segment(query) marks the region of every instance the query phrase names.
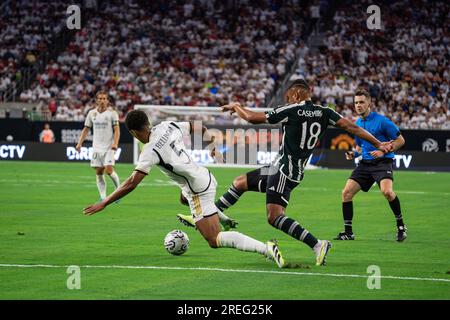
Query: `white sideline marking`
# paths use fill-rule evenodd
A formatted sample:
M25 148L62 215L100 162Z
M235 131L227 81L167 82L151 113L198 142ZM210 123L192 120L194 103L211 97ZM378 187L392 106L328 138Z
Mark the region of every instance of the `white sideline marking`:
M18 181L13 181L10 179L0 179L0 183L7 183L11 186L29 186L30 183L36 183L40 186L49 187L57 187L62 184L67 185L67 184L78 185L95 185L91 176L89 180L78 180L80 181L72 180L68 180L30 179L21 179ZM156 179L149 182L142 182L139 186L162 187L168 187L177 186L177 184L171 181L165 181L160 179ZM397 189L396 192L400 194L419 194L424 195L428 194L437 195L449 196L450 193L446 192L437 192L423 191L405 190ZM299 190L320 191L328 192L330 191L341 192L341 189L334 189L322 187L299 187Z
M259 270L232 269L197 267L178 267L156 266L136 266L114 265L105 266L99 265L83 265L79 268L106 269L142 269L177 270L193 270L226 272L245 273L255 273L278 274L305 276L325 276L332 277L355 278L366 278L370 275L339 274L325 273L311 273L303 272L281 271ZM436 278L405 277L397 276L380 276L377 278L388 279L422 281L445 282L450 282L450 279ZM0 264L0 267L27 268L66 268L70 266L66 265L56 265L36 264L32 265L20 264ZM375 278L377 276L370 276Z

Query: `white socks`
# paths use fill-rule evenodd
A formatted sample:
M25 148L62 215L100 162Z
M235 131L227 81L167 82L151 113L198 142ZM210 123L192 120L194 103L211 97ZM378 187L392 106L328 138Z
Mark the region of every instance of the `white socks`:
M218 247L222 247L235 248L242 251L253 252L257 252L265 256L267 252L267 248L266 244L235 231L228 231L226 232L220 232L217 237L217 243Z
M106 198L106 183L104 177L104 175L96 175L96 180L99 193L102 200Z
M114 171L109 175L114 184L116 189L120 186L120 182L119 177L115 171Z
M102 200L106 198L106 182L104 176L105 175L96 175L96 178L97 186L100 196ZM113 173L109 175L114 184L116 189L120 186L120 181L118 176L116 172L114 170Z
M225 222L229 220L230 220L230 218L222 212L219 209L218 212L219 219L221 222Z

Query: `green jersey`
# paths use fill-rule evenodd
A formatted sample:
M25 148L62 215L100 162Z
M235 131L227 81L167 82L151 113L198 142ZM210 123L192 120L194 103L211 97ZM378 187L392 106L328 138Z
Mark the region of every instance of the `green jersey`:
M301 180L304 168L317 143L329 125L335 125L338 120L342 118L342 116L329 107L325 107L313 104L309 99L300 103L288 104L277 108L269 112L266 112L266 117L269 123L273 124L282 122L283 135L279 155L274 165L279 166L279 170L290 179L297 182Z

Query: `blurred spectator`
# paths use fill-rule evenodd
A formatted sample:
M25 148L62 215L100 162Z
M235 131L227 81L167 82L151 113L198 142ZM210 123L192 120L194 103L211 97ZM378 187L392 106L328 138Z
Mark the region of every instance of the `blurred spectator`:
M55 141L54 133L53 132L50 128L50 126L47 122L44 126L44 128L40 134L39 136L40 140L40 142L45 143L54 143Z
M340 1L340 8L335 12L333 29L326 33L324 46L318 54L301 56L293 78L306 78L312 86L314 93L314 100L323 104L332 103L338 105L341 113L353 119L357 117L353 107L353 93L357 87L362 86L369 90L373 100L375 110L389 117L404 130L416 128L429 129L443 128L449 112L449 73L450 35L447 26L450 13L450 2L441 0L430 2L423 0L415 0L413 6L407 1L393 1L381 0L377 2L382 12L382 30L369 30L361 20L361 12L366 12L367 2Z
M264 106L276 87L275 83L285 75L288 64L295 60L297 47L302 41L300 37L304 26L300 16L308 12L307 4L290 2L275 5L270 1L248 2L236 2L232 7L223 1L154 1L142 7L133 0L104 2L97 15L92 17L60 56L55 61L51 61L29 90L21 94L21 101L33 102L55 96L56 101L72 101L62 117L58 108L55 117L73 119L77 109L84 108L99 89L108 90L122 116L137 103L176 105L195 105L218 106L234 99L257 107Z

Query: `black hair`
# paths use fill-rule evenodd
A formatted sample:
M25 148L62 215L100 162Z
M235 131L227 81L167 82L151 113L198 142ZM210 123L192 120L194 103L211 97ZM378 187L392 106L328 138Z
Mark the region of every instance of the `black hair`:
M144 129L142 128L148 127L150 123L148 118L145 112L140 110L131 110L127 115L125 121L126 126L128 130L134 130L138 131Z

